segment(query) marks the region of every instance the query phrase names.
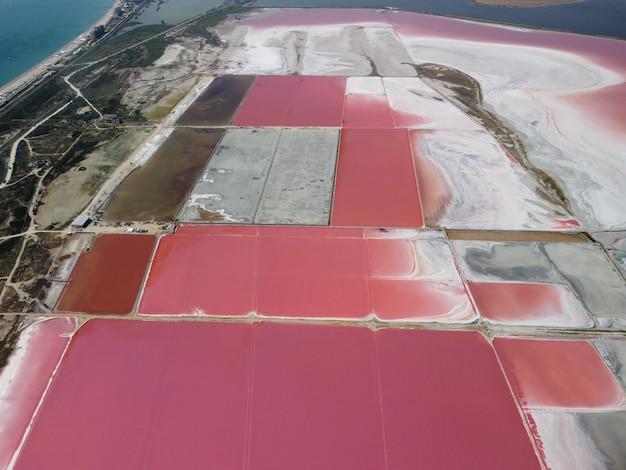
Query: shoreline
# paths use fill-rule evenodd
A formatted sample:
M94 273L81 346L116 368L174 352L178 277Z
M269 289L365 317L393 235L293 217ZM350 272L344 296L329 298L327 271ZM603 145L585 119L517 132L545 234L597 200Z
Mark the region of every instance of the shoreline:
M123 0L114 0L113 4L106 13L85 31L64 46L57 50L53 53L16 78L6 84L0 86L0 107L5 101L9 102L14 95L22 91L27 87L51 72L55 71L55 67L59 65L63 60L77 52L90 38L90 34L96 26L103 24L108 25L115 16L115 9L123 3Z

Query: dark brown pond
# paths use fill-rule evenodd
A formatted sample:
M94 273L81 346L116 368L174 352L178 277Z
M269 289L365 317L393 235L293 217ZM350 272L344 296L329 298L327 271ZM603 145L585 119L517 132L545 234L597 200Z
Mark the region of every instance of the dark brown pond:
M223 129L190 129L180 128L175 130L151 158L145 166L131 173L114 192L105 210L104 220L169 221L174 217L189 191L205 165L222 135Z
M215 78L209 86L182 115L177 122L178 125L189 126L220 126L229 124L245 96L255 80L255 76L223 76Z

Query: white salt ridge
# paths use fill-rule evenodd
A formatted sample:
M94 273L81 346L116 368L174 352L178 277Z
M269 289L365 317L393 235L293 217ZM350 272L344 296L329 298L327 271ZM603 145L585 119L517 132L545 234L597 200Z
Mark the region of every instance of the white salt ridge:
M444 173L448 186L452 189L453 199L448 203L445 213L437 222L438 227L459 229L510 230L550 230L554 228L554 219L569 218L560 208L540 198L530 185L535 183L521 166L513 163L507 158L499 144L486 132L459 131L453 132L436 131L424 133L414 149L437 166Z
M379 95L386 95L381 77L348 77L346 81L346 94L356 94Z
M426 129L452 129L479 130L483 128L449 102L445 100L419 78L411 77L384 77L383 82L390 106L393 110L424 119L424 122L410 125L411 128Z
M405 36L405 43L416 63L434 62L458 69L470 75L480 83L486 107L496 114L511 128L516 131L524 143L530 161L556 179L563 187L576 215L589 230L626 228L626 187L623 183L626 178L626 140L595 122L584 109L566 101L569 95L600 90L606 87L624 82L625 78L622 74L598 65L583 57L553 49L449 39Z
M307 40L302 60L302 75L368 75L371 71L371 65L367 58L354 51L354 46L350 40L351 31L349 27L325 26L317 26L307 30Z
M237 74L263 74L274 75L285 74L364 76L372 72L370 54L396 68L410 58L406 50L398 48L399 40L397 35L390 34L389 25L384 23L363 23L358 25L350 24L341 25L281 26L259 28L249 27L246 34L244 46L239 48L225 66L224 73ZM415 74L410 67L403 65L401 70L394 70L399 75ZM367 34L362 30L375 29Z
M450 246L444 239L410 239L405 256L413 261L411 271L394 276L390 275L373 276L379 279L393 279L397 282L416 280L436 283L435 292L447 301L451 308L446 312L438 314L425 315L421 312L415 316L408 315L403 318L381 319L385 321L408 323L473 323L478 317L474 310L470 300L464 289L462 281L456 267Z
M262 29L249 27L246 34L244 44L238 48L226 65L225 73L230 74L257 74L276 75L293 73L294 71L288 69L286 60L283 52L289 34L289 29L283 28Z
M461 286L461 280L453 260L454 258L450 248L445 241L435 240L418 240L412 242L414 268L408 277L416 279L446 281Z
M23 330L7 363L0 372L0 438L0 468L12 468L30 428L33 419L41 405L46 392L52 381L63 355L62 350L57 364L53 371L42 370L42 362L46 361L41 356L42 350L38 346L37 341L45 332L46 323L64 321L76 331L77 324L74 318L62 318L37 321ZM21 422L23 410L35 406L35 412L28 423ZM24 436L16 436L12 434L23 425L27 425ZM45 382L36 379L43 372L50 372L50 375ZM74 333L60 335L67 338L66 348ZM17 437L21 438L16 442Z
M537 426L537 431L539 435L541 445L545 451L546 463L551 470L595 470L607 467L608 462L591 437L585 430L576 416L565 412L533 411L530 413Z

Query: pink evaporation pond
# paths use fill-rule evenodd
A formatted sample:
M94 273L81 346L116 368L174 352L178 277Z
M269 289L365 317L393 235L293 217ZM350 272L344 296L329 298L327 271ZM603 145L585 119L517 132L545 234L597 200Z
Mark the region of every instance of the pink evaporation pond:
M345 98L343 121L343 128L394 128L394 123L386 95L364 94L348 94Z
M233 122L233 126L289 126L293 127L304 126L335 127L341 126L342 120L346 78L342 77L260 76L255 82Z
M252 427L250 449L250 468L274 468L278 469L301 468L319 469L330 468L376 469L385 468L384 438L378 379L374 333L364 328L350 328L331 326L301 326L272 324L257 329L253 388Z
M76 334L43 406L25 443L15 469L104 469L243 468L247 425L253 331L248 325L149 322L131 321L93 320L85 324Z
M407 131L402 129L345 129L342 133L339 155L331 222L335 226L384 227L422 227L423 223L416 177Z
M469 457L476 468L540 468L537 458L490 344L478 333L413 330L384 330L377 333L368 329L333 326L191 322L143 322L100 319L87 322L75 336L19 454L15 469L56 469L79 468L101 469L242 468L463 468Z
M497 338L494 342L495 349L501 360L505 372L520 403L527 408L551 408L612 409L624 406L624 393L593 347L585 341L557 340L540 340L509 338Z
M374 312L382 319L391 320L424 319L446 319L467 320L474 315L468 298L460 282L424 278L414 280L409 272L414 260L409 241L402 238L386 240L365 239L363 229L306 227L217 227L183 226L175 234L161 238L138 309L140 313L151 315L188 315L201 314L217 316L244 315L254 312L264 316L323 318L366 318ZM399 275L395 267L399 267L405 274Z
M366 243L364 238L269 236L260 238L259 253L258 301L258 311L261 315L286 316L359 318L368 316L371 311L368 276Z
M67 312L81 312L101 314L129 314L132 310L154 248L155 236L139 235L106 234L98 237L90 251L81 255L56 310Z
M495 468L539 469L540 465L529 437L491 346L479 333L461 332L389 329L378 332L377 347L379 360L381 399L385 429L387 460L387 469L410 469L467 468L470 461L472 468Z
M460 316L459 320L466 320L473 319L474 315L463 286L434 281L406 279L384 279L378 278L371 281L373 307L379 318L386 320L396 320L420 318L425 319L435 319Z
M549 323L553 326L568 326L575 327L592 326L593 322L587 317L577 300L568 288L564 286L548 284L526 283L475 282L469 281L468 286L481 317L493 322L502 324Z
M208 238L203 234L193 234L166 236L161 238L154 258L138 309L140 313L163 314L187 314L204 313L216 315L245 315L255 309L257 241L256 236L222 235L223 229L219 230Z
M3 374L13 374L8 385L0 391L0 416L2 416L2 426L0 426L0 468L9 468L9 463L13 455L17 450L36 410L53 375L54 371L61 359L70 340L69 336L76 327L76 320L72 318L55 318L36 323L23 331L17 344L16 349L3 370Z

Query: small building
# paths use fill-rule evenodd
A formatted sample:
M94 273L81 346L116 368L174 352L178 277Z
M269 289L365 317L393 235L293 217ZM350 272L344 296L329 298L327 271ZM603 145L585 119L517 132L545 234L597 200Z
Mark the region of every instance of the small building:
M77 217L76 217L72 223L70 224L71 228L86 228L92 221L92 219L85 215L81 215Z
M102 122L109 124L119 124L122 122L122 118L120 117L116 114L105 114L104 116L103 114Z
M101 38L106 34L105 27L104 25L97 25L92 31L91 36L92 34L92 39L97 40Z

